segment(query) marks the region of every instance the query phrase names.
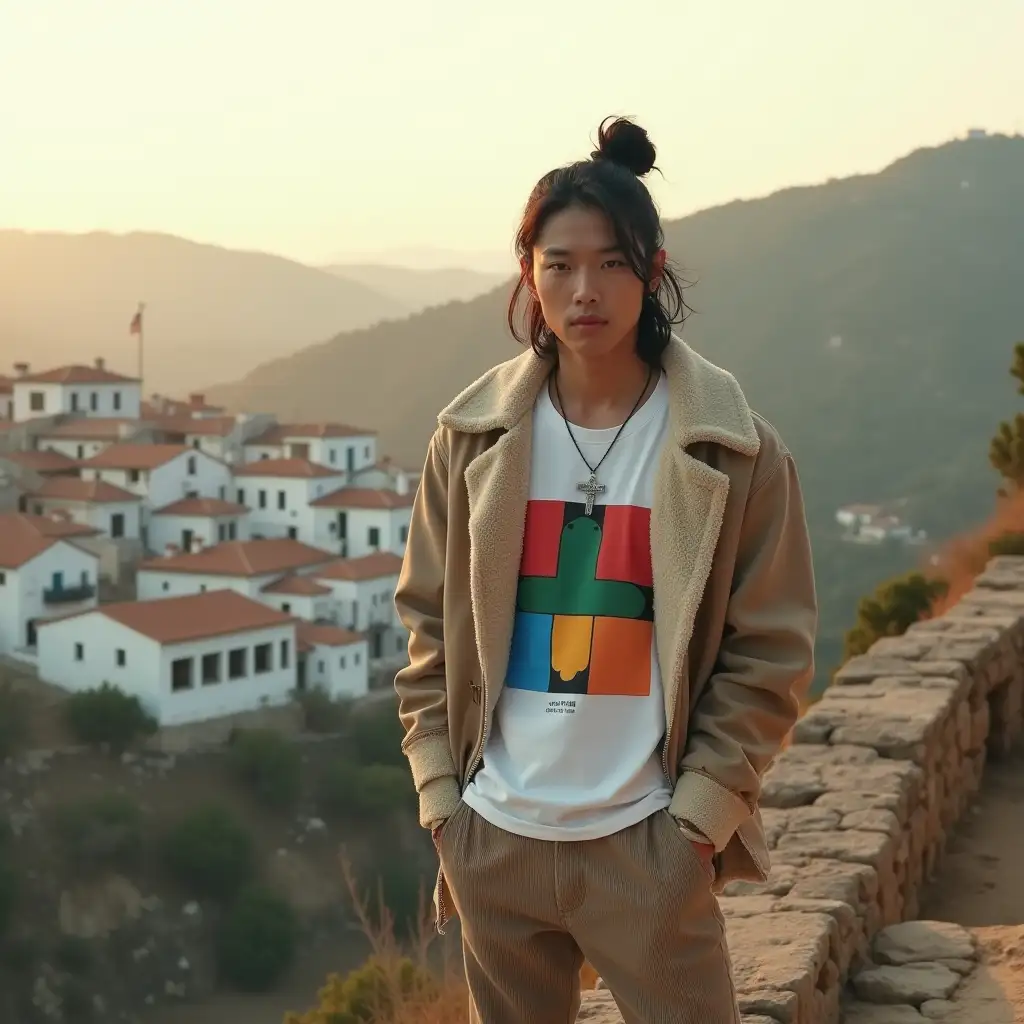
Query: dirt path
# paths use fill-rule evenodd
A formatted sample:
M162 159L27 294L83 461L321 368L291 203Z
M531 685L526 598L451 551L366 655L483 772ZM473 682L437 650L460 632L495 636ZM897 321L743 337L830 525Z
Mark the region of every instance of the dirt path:
M956 994L955 1009L943 1019L944 1024L1022 1024L1024 1020L1024 878L1020 877L1024 854L1024 750L1005 762L988 764L981 796L952 838L939 875L925 894L920 917L954 922L970 928L979 939L981 965Z

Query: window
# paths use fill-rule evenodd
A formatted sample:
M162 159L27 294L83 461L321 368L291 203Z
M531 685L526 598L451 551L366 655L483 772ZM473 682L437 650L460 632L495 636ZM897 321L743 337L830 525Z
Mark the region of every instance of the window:
M329 461L332 465L336 462L336 457L337 453L334 448L329 448Z
M140 479L141 475L140 471L137 469L130 469L128 475L129 482L134 483L138 483Z
M244 489L238 489L236 497L237 497L237 503L241 505L245 505L245 493Z
M346 669L346 656L341 654L340 659L340 667L342 670Z
M6 575L4 572L0 572L0 585L5 585L6 581Z
M375 549L379 548L380 540L380 531L378 527L368 527L368 543L371 548Z
M207 590L207 585L205 584L201 584L200 587L200 592L206 592Z
M261 489L258 493L258 507L262 509L266 508L267 500L266 490Z
M237 535L236 523L233 521L228 524L228 540L235 540Z
M221 652L214 652L202 656L201 670L202 678L202 685L208 685L215 684L221 680Z
M87 570L82 570L80 574L80 581L82 586L84 587L89 585L89 576Z
M199 437L194 437L192 441L192 445L191 445L193 449L199 450L201 446L201 441Z
M70 396L70 405L71 411L78 411L79 407L79 397L77 392L72 392Z
M165 580L162 584L162 590L166 592L167 591L169 590L169 582Z
M281 606L281 611L288 614L291 610L291 605L287 602L283 602Z
M110 535L114 538L119 538L124 536L125 528L125 518L123 513L112 513L110 521Z
M74 648L74 659L77 661L84 661L84 645L81 643L75 643Z
M118 412L121 408L121 392L115 391L112 396L113 409Z
M289 662L289 640L282 640L280 643L280 652L279 656L280 666L283 669L288 668Z
M97 411L98 407L98 396L97 392L90 392L90 411Z
M400 529L400 543L405 544L408 538L408 526L404 525Z
M325 670L325 664L323 660L318 660L318 673L323 674Z
M356 666L360 664L360 653L356 651L353 655L353 662Z
M226 538L226 524L222 523L217 523L218 539L220 541L224 541Z
M254 646L254 670L255 674L263 674L272 671L272 643L265 643Z
M85 446L82 444L78 444L76 450L76 457L80 460L85 459Z
M287 533L288 539L297 539L297 527L288 527Z
M126 653L124 649L117 649L115 653L115 659L117 667L124 667L126 664Z
M196 456L189 455L187 462L187 473L190 475L196 475Z
M172 692L180 692L192 688L193 684L192 674L193 670L193 659L189 657L174 660L171 665L171 686Z
M364 449L364 455L366 459L369 459L371 454L371 449L368 444Z
M35 412L41 412L45 411L45 394L42 392L30 392L29 399L30 411Z
M283 490L279 490L277 497L277 505L279 510L285 510L287 506L286 497L286 492Z
M229 651L228 666L228 675L229 679L237 679L247 676L247 648L240 648Z
M218 491L219 495L219 499L222 501L226 499L226 485L221 485Z

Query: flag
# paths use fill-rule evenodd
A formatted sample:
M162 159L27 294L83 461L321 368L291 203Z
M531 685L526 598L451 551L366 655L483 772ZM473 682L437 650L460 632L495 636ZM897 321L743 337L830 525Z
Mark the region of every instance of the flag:
M141 335L142 329L142 312L141 309L136 312L131 321L129 331L130 335Z

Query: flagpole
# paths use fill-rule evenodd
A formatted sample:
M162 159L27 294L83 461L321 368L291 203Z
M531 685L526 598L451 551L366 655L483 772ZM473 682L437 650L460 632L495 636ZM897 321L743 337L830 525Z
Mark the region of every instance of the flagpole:
M144 395L145 391L143 378L144 362L144 313L145 303L139 301L138 306L139 329L138 334L138 375L140 383L140 393Z

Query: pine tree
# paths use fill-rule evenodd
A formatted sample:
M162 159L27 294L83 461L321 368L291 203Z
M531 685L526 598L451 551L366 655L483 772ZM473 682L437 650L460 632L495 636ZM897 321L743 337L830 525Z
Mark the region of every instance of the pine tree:
M1006 496L1024 488L1024 413L1019 413L1011 420L1001 422L990 444L989 460L1004 480L1004 484L999 490L1000 496ZM1015 345L1010 373L1017 381L1017 393L1024 395L1024 342Z
M944 580L927 577L919 572L913 572L881 584L872 595L862 598L858 606L856 623L846 634L844 642L844 661L867 652L877 639L902 635L914 623L920 620L930 609L935 601L946 593L948 585Z

